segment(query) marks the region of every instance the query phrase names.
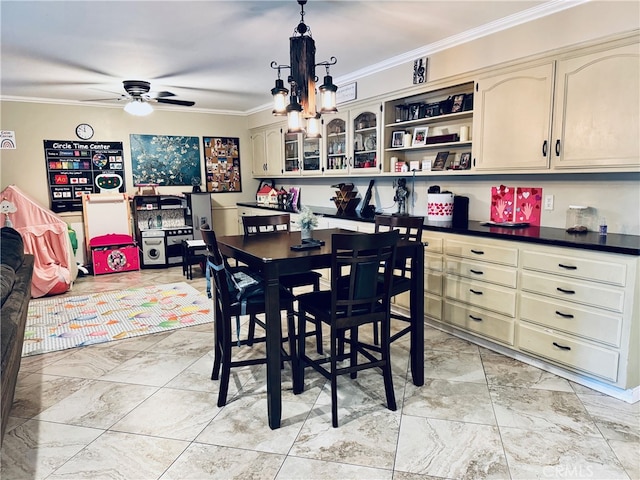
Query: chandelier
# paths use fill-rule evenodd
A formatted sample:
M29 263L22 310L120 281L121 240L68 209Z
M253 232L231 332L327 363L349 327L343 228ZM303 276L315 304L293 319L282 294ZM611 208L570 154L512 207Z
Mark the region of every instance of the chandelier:
M271 62L271 68L276 69L278 76L271 92L274 98L274 115L288 115L288 133L297 133L306 132L306 137L320 137L320 114L337 112L336 103L336 93L337 89L329 72L329 66L337 64L337 59L332 56L330 60L315 64L315 43L311 36L310 28L304 23L304 6L308 0L296 0L301 8L301 19L290 39L290 65L279 65L276 61ZM320 95L320 109L318 113L316 103L316 86L317 78L314 71L316 66L324 66L326 70L323 84L318 88ZM290 70L287 81L291 90L285 89L284 82L281 78L281 70ZM290 92L290 96L287 103L287 96Z

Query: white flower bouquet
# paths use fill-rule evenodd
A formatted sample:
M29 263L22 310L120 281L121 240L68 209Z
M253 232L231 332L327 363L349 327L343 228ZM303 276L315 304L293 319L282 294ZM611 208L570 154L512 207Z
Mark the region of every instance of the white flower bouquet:
M306 206L304 206L301 211L299 220L301 229L304 230L310 230L318 225L318 220L310 208Z

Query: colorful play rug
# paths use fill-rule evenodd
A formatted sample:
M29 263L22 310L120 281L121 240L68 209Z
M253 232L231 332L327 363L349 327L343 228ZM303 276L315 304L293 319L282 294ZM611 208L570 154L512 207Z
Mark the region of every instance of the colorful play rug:
M206 323L213 321L211 300L186 283L174 283L162 285L132 288L124 290L68 297L62 297L30 301L22 357L160 332Z

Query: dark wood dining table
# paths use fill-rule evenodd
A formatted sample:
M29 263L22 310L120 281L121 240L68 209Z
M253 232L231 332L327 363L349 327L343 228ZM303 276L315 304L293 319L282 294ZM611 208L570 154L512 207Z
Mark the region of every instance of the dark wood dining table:
M281 275L318 269L329 268L331 264L331 235L338 233L356 233L348 230L338 229L313 230L313 239L326 242L322 247L294 252L290 247L301 243L300 232L279 232L268 235L262 235L247 237L243 235L223 236L216 238L222 254L245 264L252 269L261 273L265 280L266 336L267 366L267 388L268 422L271 429L280 428L281 420L281 343L282 333L278 289ZM420 272L412 276L412 287L410 295L411 325L410 342L410 360L413 384L419 386L424 384L424 277L424 246L421 242L401 240L398 244L398 254L410 259L412 263L412 272Z

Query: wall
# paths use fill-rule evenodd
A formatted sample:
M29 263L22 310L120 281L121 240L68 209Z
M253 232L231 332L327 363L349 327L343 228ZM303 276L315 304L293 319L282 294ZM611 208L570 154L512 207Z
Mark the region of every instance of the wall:
M125 162L127 193L134 194L131 166L129 135L134 134L150 134L202 136L227 136L240 138L240 153L242 176L242 192L212 194L213 208L235 206L236 202L254 200L257 183L251 176L251 152L246 116L222 115L156 109L154 113L146 117L135 117L124 112L121 106L108 107L64 105L5 101L0 104L1 110L0 129L16 131L17 150L0 150L0 179L1 189L13 183L43 206L50 207L43 140L76 140L75 127L80 123L89 123L95 128L95 134L92 140L101 141L123 142ZM69 223L82 221L80 213L61 213L62 218ZM163 187L161 193L171 194L190 190L190 187ZM201 144L202 167L202 178L205 178L204 171L203 149Z

